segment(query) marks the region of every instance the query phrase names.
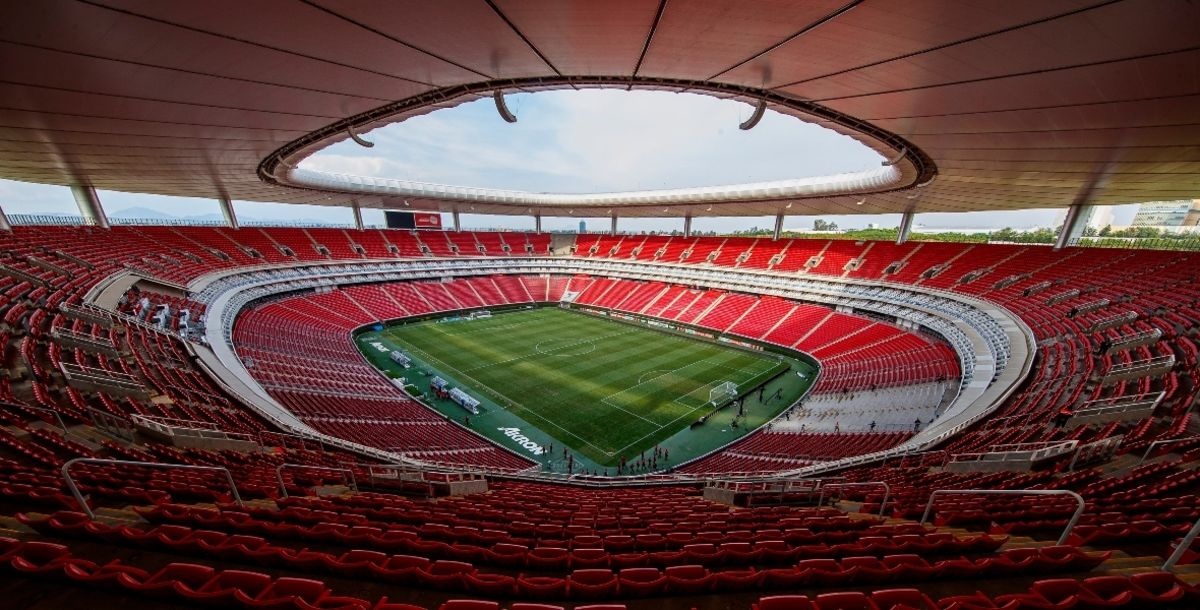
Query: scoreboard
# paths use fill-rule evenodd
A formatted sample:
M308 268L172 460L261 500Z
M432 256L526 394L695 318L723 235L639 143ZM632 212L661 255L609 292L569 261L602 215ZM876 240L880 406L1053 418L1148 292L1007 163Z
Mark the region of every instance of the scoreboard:
M440 213L409 212L388 210L384 212L387 229L410 229L439 230L443 228Z

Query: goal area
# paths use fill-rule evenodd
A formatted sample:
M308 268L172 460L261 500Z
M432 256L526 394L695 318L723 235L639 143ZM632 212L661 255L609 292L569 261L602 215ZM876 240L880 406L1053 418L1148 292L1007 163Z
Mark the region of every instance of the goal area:
M709 401L712 405L716 406L728 401L734 400L738 394L738 385L731 381L721 381L709 391Z

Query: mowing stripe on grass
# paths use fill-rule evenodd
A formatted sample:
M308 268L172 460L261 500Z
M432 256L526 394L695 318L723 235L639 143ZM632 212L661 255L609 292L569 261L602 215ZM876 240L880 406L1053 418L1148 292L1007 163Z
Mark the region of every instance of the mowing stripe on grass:
M715 384L728 380L743 388L763 375L776 373L783 364L777 357L570 311L546 308L498 314L490 318L447 323L421 322L392 327L382 332L387 338L438 369L466 390L486 397L599 464L610 465L625 457L636 454L686 428L700 411L709 407L708 392Z

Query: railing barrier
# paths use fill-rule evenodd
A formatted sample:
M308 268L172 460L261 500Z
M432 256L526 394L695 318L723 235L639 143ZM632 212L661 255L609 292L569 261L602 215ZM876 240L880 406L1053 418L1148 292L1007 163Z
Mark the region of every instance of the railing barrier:
M88 505L79 488L70 474L69 470L72 465L79 463L104 464L172 469L218 471L224 473L237 506L244 506L230 471L224 467L136 461L93 458L74 458L63 464L61 471L67 486L81 508L91 519L95 519L95 514Z
M1171 555L1161 567L1162 571L1171 571L1176 563L1180 560L1200 533L1200 520L1197 520L1175 549Z
M316 470L345 473L348 474L348 480L351 488L355 493L359 492L353 471L348 468L285 463L280 465L276 469L276 477L284 499L289 497L283 477L281 472L286 468ZM347 476L342 479L346 480Z
M1178 443L1188 441L1200 441L1200 436L1193 436L1191 437L1187 437L1153 441L1147 448L1138 463L1139 465L1145 462L1155 447L1165 445Z
M825 489L830 488L839 490L848 487L882 487L884 490L884 495L880 505L879 516L884 516L887 503L890 497L890 485L883 481L868 481L866 482L860 482L830 483L823 487L821 493L821 498L818 503L819 507L823 500Z
M1033 495L1037 496L1064 495L1074 498L1078 504L1076 509L1057 542L1058 545L1064 545L1070 533L1079 520L1087 504L1082 496L1072 491L1066 490L999 490L977 489L941 489L931 493L920 523L925 524L933 508L935 498L939 495L953 494L958 495Z
M62 418L58 412L52 409L44 407L21 404L21 408L29 409L40 412L46 412L53 416L57 422L58 426L63 432L64 438L71 434Z

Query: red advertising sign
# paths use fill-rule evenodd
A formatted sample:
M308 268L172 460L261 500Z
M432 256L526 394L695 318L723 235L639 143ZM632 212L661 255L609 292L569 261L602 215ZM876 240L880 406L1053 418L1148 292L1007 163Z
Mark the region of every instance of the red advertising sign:
M418 229L442 229L441 214L437 213L423 213L413 212L414 227Z

